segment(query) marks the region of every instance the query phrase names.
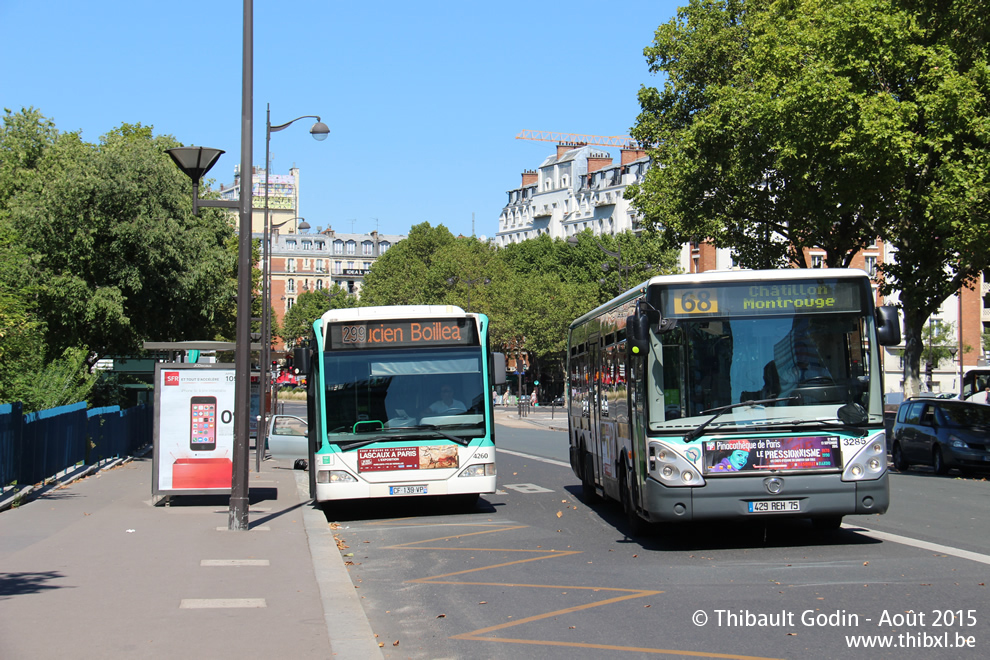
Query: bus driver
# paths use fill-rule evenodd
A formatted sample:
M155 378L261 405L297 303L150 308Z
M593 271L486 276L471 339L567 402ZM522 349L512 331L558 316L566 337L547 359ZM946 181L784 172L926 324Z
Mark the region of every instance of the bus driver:
M453 398L453 390L451 386L446 384L441 387L440 394L440 399L429 406L429 411L435 414L461 413L466 412L466 406L461 402Z

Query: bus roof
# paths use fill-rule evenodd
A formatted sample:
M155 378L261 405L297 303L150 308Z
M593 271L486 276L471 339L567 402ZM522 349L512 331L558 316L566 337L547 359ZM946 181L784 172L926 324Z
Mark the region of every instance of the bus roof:
M435 317L442 317L447 318L468 316L461 307L450 305L398 305L394 306L362 307L330 310L323 315L323 323L383 319L421 319Z
M867 272L859 269L843 268L822 269L794 268L787 269L752 270L740 269L706 271L699 273L688 273L655 276L625 292L576 319L568 326L572 329L605 312L645 293L648 287L654 285L671 285L755 282L766 283L791 280L846 279L868 279Z

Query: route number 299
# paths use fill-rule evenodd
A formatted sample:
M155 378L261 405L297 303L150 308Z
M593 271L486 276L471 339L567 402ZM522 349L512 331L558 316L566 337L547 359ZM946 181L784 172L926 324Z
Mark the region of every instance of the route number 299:
M680 314L710 314L718 312L718 305L715 291L710 289L693 289L678 294L674 300L674 312Z

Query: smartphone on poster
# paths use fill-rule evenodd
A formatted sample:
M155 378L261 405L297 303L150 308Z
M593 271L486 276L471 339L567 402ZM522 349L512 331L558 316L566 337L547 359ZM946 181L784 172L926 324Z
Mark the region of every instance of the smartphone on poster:
M217 398L212 396L193 396L190 400L191 425L190 430L190 449L194 451L209 451L216 449L216 426Z

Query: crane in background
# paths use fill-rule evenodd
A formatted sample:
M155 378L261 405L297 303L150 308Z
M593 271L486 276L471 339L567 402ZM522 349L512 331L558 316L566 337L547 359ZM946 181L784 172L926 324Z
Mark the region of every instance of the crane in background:
M588 135L543 131L523 130L514 139L520 139L540 141L547 141L561 143L577 143L596 146L629 149L638 149L638 143L632 138L628 136L608 136Z

